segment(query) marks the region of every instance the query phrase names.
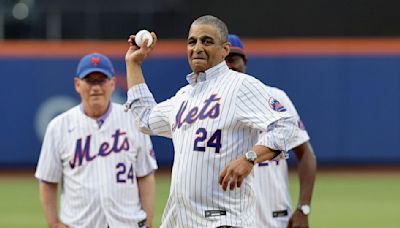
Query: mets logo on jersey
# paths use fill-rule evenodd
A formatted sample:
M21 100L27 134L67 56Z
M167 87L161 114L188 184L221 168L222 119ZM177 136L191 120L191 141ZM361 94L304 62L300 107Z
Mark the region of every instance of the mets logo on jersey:
M95 159L99 157L106 157L113 153L119 154L122 151L129 151L130 146L128 139L127 132L122 131L121 129L117 129L114 134L112 134L113 142L103 142L99 147L97 153L93 153L90 147L91 145L91 139L92 135L87 135L85 139L81 138L77 139L76 144L74 156L69 162L70 168L73 169L77 167L82 166L84 162L90 162Z
M272 97L270 97L268 101L269 104L271 108L272 109L278 112L285 112L286 110L286 109L279 101Z

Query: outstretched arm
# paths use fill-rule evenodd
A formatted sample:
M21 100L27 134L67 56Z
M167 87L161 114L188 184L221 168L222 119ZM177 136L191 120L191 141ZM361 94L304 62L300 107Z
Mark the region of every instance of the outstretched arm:
M293 151L295 154L298 161L298 173L300 185L300 190L298 202L300 204L305 204L310 205L311 203L312 193L316 175L316 158L312 147L309 142L306 142L294 148ZM301 211L295 210L289 222L288 228L295 227L308 227L308 216L304 215Z

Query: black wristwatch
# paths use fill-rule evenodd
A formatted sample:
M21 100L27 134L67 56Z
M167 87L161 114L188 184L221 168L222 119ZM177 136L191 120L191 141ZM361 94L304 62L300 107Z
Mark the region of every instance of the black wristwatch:
M301 203L297 204L297 209L305 215L307 216L308 215L311 213L311 207L307 204L299 204Z
M253 151L247 151L249 152L245 153L245 157L247 161L248 161L254 165L257 158L257 154Z

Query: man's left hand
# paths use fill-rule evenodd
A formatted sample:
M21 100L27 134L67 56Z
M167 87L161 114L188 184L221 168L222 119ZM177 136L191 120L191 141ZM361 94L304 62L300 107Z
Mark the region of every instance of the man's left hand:
M254 165L247 161L243 154L242 156L241 156L237 159L233 161L230 162L224 169L221 173L219 179L219 183L224 191L226 191L229 183L229 188L230 190L234 190L235 186L239 188L242 185L244 178L248 176L252 170L252 169Z

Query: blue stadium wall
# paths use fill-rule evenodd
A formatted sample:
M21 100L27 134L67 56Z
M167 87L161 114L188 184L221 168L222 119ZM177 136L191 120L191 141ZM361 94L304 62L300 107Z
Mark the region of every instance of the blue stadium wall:
M293 55L277 56L259 55L249 56L248 72L267 84L284 89L291 98L301 116L310 135L320 165L361 164L400 164L400 55L363 55ZM0 73L2 80L0 92L2 101L0 116L2 121L0 137L2 148L0 159L0 168L15 167L34 167L38 159L45 127L50 119L70 107L79 103L79 98L74 90L73 81L78 57L31 57L0 57ZM143 66L147 82L157 101L161 101L171 96L182 86L186 84L185 75L190 72L185 56L156 56L148 60ZM158 137L152 137L158 161L161 166L171 166L173 158L173 150L170 140ZM120 80L124 80L125 68L123 57L112 57ZM126 96L124 86L119 86L112 100L124 103Z

